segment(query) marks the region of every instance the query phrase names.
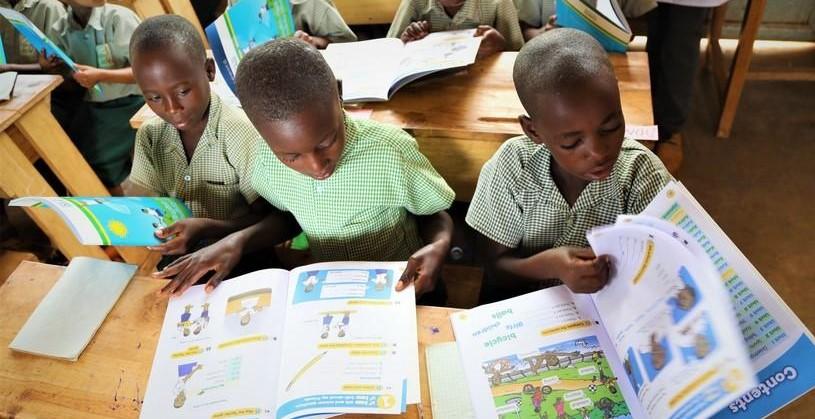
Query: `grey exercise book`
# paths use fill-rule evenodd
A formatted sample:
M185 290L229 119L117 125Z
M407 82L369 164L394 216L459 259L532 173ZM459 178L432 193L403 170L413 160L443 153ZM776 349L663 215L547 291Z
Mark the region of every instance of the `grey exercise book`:
M119 298L136 271L137 266L116 262L106 261L85 257L75 257L57 282L36 308L9 346L11 350L55 358L76 361Z
M17 76L17 72L6 72L4 73L0 73L0 102L7 101L11 99L12 93L15 83Z

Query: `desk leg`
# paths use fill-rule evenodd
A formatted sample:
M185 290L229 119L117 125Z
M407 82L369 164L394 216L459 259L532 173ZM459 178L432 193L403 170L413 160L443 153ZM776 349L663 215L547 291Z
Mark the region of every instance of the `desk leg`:
M136 0L132 2L132 7L135 12L143 19L154 16L160 15L164 15L165 11L161 1L159 0Z
M184 17L191 22L199 33L206 48L209 48L208 44L208 40L192 5L190 0L162 0L167 14L177 14Z
M741 30L738 44L731 67L730 74L724 96L722 110L717 131L717 136L723 138L729 137L737 108L749 68L752 55L753 46L766 4L766 0L749 0Z
M710 29L708 39L708 45L706 51L706 67L712 71L716 85L718 96L723 98L726 79L726 72L723 60L723 55L720 44L721 35L727 9L727 2L713 9L710 25Z
M15 122L15 126L29 144L30 143L71 193L76 196L108 196L109 193L60 126L51 113L48 101L43 99ZM150 252L143 248L131 247L116 247L118 252L126 262L139 265L149 260L148 256Z
M6 133L0 133L0 190L6 195L11 197L30 196L54 196L55 192L41 176L26 156ZM103 259L109 259L99 246L85 246L79 243L75 236L57 214L51 211L33 210L29 208L23 208L26 212L48 236L66 258L72 258L76 256L88 256Z

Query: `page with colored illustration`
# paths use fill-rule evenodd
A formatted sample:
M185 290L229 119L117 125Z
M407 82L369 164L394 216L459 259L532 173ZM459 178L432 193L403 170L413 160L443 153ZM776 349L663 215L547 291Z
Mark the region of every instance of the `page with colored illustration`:
M261 417L274 417L276 407L275 390L277 386L289 275L287 271L271 269L259 271L225 281L209 294L204 291L204 285L192 287L181 296L170 299L159 340L141 413L141 418L192 417L254 418Z
M622 223L593 230L586 235L594 252L610 256L612 269L608 284L593 296L597 310L635 391L645 414L653 418L683 418L710 417L757 383L734 316L726 303L729 297L708 262L671 235L658 229L632 223Z
M25 197L12 200L9 205L53 210L63 219L80 242L85 245L144 246L158 245L162 241L155 236L155 230L171 225L177 221L190 217L191 213L184 203L175 198L163 197L109 197Z
M766 280L756 269L683 185L677 182L672 182L666 186L642 213L665 221L661 228L685 242L693 244L714 267L716 276L725 286L743 338L748 348L753 367L757 374L758 385L744 393L716 415L717 418L730 417L762 417L770 414L797 398L815 388L815 364L811 361L815 355L815 346L812 334L772 288ZM642 218L634 222L643 223Z
M394 288L404 268L405 263L368 263L356 262L315 264L293 270L291 286L289 290L282 357L286 361L281 364L279 373L277 418L288 418L332 412L388 414L405 412L409 389L412 385L418 396L418 381L411 382L409 371L418 371L418 358L409 353L417 353L414 292L411 288L397 293ZM407 361L413 357L415 365Z
M598 315L590 298L584 295L574 295L564 285L538 291L500 302L486 305L451 315L451 320L469 385L471 398L477 418L622 418L643 417L634 392L626 377L625 371L599 322Z

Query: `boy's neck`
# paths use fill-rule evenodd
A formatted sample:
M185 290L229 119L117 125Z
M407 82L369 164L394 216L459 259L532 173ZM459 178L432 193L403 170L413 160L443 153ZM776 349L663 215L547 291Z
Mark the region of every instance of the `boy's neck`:
M463 5L464 4L457 6L449 8L445 6L443 6L443 8L448 17L453 18L461 9Z
M94 8L89 7L77 6L72 7L73 16L77 23L83 28L85 28L88 22Z
M555 159L551 157L550 172L554 182L564 199L566 201L570 208L573 207L582 192L590 182L586 180L576 177L564 171L558 164Z
M189 163L206 128L208 121L211 104L209 105L205 111L201 120L198 124L183 131L179 131L179 133L188 163Z

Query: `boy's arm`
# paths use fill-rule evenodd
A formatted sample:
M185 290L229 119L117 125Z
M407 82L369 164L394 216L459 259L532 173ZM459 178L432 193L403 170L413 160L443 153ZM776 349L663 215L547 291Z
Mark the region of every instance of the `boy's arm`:
M538 28L530 25L525 22L521 21L520 24L524 39L527 42L545 31L543 27Z
M32 64L0 64L0 73L12 71L23 74L32 73L40 73L42 70L38 63L34 63Z
M517 250L498 243L479 233L479 237L477 246L482 260L484 260L487 273L496 281L541 281L549 279L559 279L575 293L593 293L602 288L608 281L609 260L607 256L596 257L590 248L568 247L561 247L545 250L527 257L521 256Z
M100 82L112 83L129 84L135 83L132 69L128 67L117 69L101 69L85 65L77 64L77 71L73 73L74 79L81 85L86 88L90 88Z
M419 20L420 16L415 12L417 0L402 0L387 34L387 37L394 38L400 38L407 27L414 21Z
M505 50L512 51L519 51L524 44L524 40L519 23L518 13L512 0L503 0L499 3L496 16L495 27L505 39Z
M161 290L162 294L180 295L187 289L209 272L213 273L206 286L206 292L212 292L237 264L243 254L269 248L293 237L299 232L299 227L291 214L275 209L259 222L225 237L212 245L178 259L159 272L152 274L157 278L174 278Z
M415 293L420 295L433 290L445 259L449 251L454 226L452 219L446 211L441 211L435 214L427 216L417 216L417 224L421 238L426 245L414 253L409 259L406 267L395 290L402 291L412 280L415 284Z

